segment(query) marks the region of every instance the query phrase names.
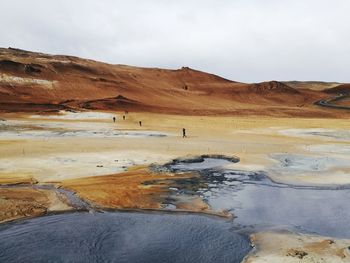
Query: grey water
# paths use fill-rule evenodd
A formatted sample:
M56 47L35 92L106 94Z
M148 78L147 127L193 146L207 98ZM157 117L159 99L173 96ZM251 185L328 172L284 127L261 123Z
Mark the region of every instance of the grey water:
M236 218L233 223L237 226L255 231L273 228L290 229L294 231L333 237L344 238L350 238L350 229L349 225L350 219L350 190L349 186L326 186L322 187L302 186L297 186L275 183L268 178L267 173L262 171L254 172L230 169L220 166L225 160L218 160L217 165L214 165L215 159L212 159L208 162L203 162L205 169L198 169L197 171L201 176L201 186L204 182L207 186L196 189L196 193L202 197L210 206L213 210L220 211L225 210L233 214ZM186 165L189 172L193 171L193 167L201 164L181 162L176 164L182 171L186 171ZM209 163L211 168L207 168Z
M295 174L297 175L301 173L311 172L314 173L320 172L327 171L333 168L346 168L350 167L349 159L347 158L336 156L332 157L328 156L318 156L299 154L271 154L272 159L276 160L277 162L274 168L276 173L283 174ZM340 149L344 148L339 147Z
M218 202L222 202L221 205L228 202L231 204L232 212L237 216L236 223L246 226L252 226L257 230L272 227L286 227L296 231L324 236L339 238L350 238L350 229L349 225L350 219L350 190L346 189L340 190L320 190L312 189L272 187L267 185L255 185L250 184L245 186L235 195L227 195L212 201L213 205Z
M150 262L154 263L173 262L240 262L250 249L248 238L234 231L231 222L199 215L183 215L167 214L119 213L107 212L94 214L84 213L76 213L47 216L0 226L0 262L141 262Z

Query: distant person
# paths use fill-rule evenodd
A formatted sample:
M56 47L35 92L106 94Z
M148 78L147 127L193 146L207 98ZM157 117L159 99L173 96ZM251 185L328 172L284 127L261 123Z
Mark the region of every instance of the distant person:
M186 129L184 127L182 130L183 136L183 138L187 138L186 133Z
M139 126L141 127L142 126L142 122L140 120L139 122Z
M123 115L123 120L125 120L125 115Z
M113 118L113 122L115 123L116 122L116 118L114 116Z

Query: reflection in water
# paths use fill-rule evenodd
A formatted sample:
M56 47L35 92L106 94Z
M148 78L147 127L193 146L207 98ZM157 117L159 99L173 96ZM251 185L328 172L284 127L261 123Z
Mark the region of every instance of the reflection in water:
M240 262L250 249L248 238L233 232L231 223L223 220L194 215L147 214L131 213L101 213L92 215L87 213L76 213L74 214L65 214L43 217L1 226L0 231L0 262L113 262L209 262Z

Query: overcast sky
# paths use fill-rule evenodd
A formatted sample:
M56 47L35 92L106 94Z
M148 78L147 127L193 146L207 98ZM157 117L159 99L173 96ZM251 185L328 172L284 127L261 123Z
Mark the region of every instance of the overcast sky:
M66 54L99 60L115 64L125 64L150 67L173 68L187 66L217 74L233 80L248 82L256 82L266 80L317 80L350 82L350 0L344 0L123 0L29 0L0 0L0 47L15 47L35 51L58 54Z

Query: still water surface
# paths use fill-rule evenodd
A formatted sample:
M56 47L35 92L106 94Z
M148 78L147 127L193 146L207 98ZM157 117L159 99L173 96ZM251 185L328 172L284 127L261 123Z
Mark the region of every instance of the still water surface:
M155 263L172 262L240 262L245 255L250 251L250 246L248 238L235 232L230 221L205 216L191 215L126 213L115 213L109 212L92 214L86 213L76 213L47 216L0 226L0 262L151 262Z

